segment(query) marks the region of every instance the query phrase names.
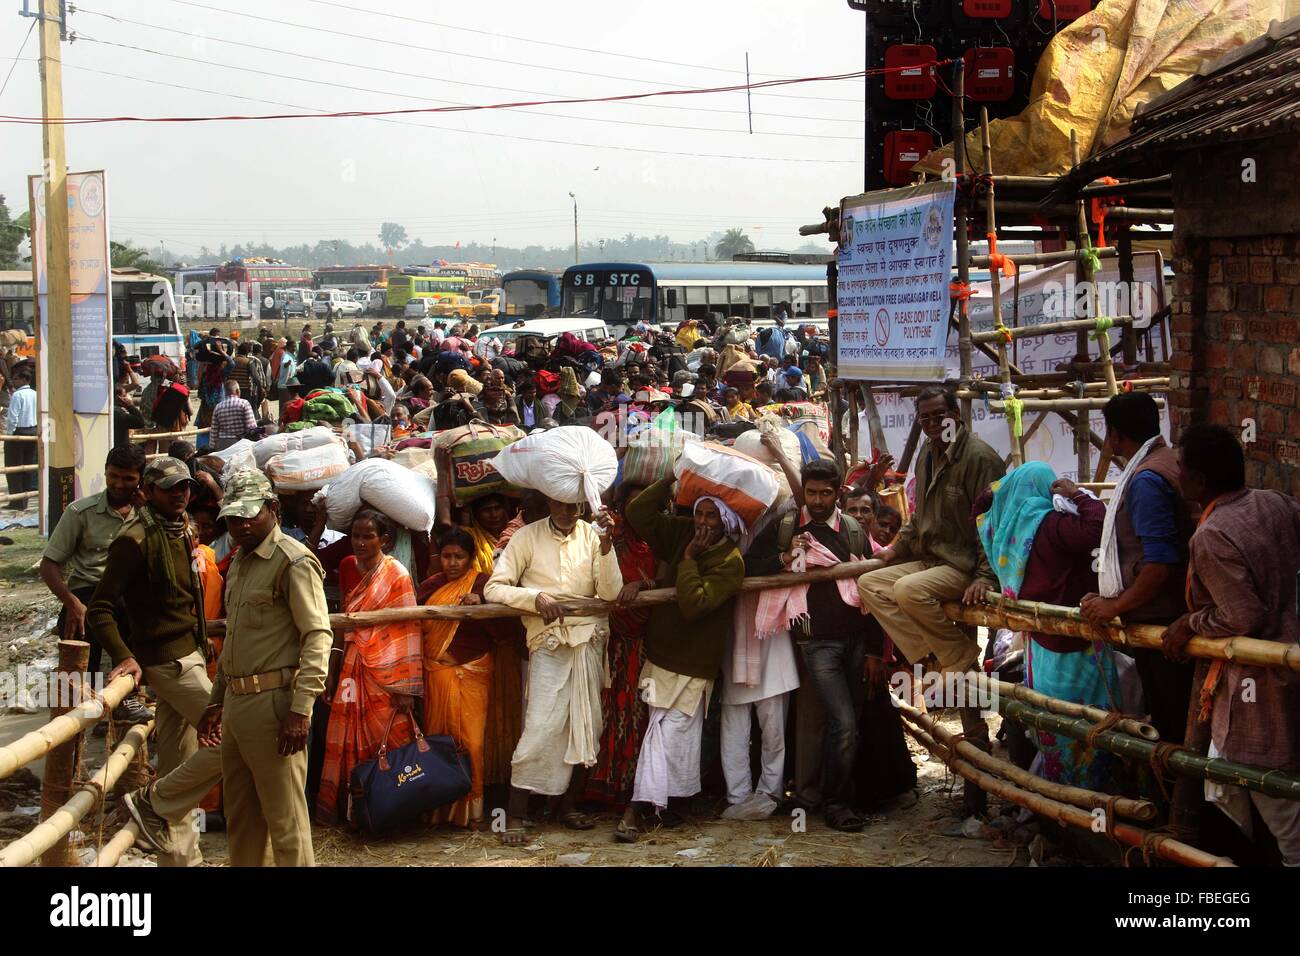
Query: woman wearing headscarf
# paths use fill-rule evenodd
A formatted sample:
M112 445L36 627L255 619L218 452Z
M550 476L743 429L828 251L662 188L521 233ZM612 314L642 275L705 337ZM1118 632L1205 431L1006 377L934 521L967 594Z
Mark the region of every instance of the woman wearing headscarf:
M1074 607L1085 594L1096 589L1097 578L1092 556L1100 544L1106 505L1068 479L1058 478L1044 462L1028 462L994 483L972 506L979 536L1004 596ZM1029 631L1026 649L1026 685L1051 697L1117 711L1124 709L1120 664L1124 662L1103 642ZM1082 742L1040 731L1037 735L1041 761L1038 772L1048 780L1094 789L1114 789L1121 761Z
M662 480L650 486L627 506L627 519L633 530L648 543L655 557L668 565L667 579L677 587L677 602L652 607L644 640L645 660L638 683L650 714L639 752L632 799L614 835L620 842L636 842L640 828L637 804L653 806L661 821L670 825L681 816L669 810L669 800L685 800L700 791L700 752L707 701L733 625L732 598L739 592L745 573L744 560L736 544L746 529L737 514L717 497L705 496L694 502L692 518L668 515L670 481Z
M498 644L519 644L524 633L518 619L504 618L479 621L429 620L423 623L424 682L423 727L427 734L449 734L468 752L471 766L471 791L458 801L433 812L432 821L479 829L483 821L486 752L488 748L488 720L495 668L494 649ZM421 584L418 597L423 605L474 605L483 603L483 589L490 575L475 568L473 560L474 541L466 531L455 527L438 540L441 570ZM513 750L518 733L504 745Z

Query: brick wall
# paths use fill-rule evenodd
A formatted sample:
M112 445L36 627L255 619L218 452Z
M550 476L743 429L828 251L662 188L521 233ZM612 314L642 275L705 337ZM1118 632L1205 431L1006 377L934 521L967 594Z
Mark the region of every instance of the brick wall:
M1173 349L1170 401L1171 429L1175 438L1187 424L1206 420L1241 430L1249 420L1255 423L1255 442L1246 445L1248 486L1286 491L1300 497L1300 234L1266 235L1243 238L1215 238L1176 228L1174 246L1175 291L1172 318ZM1221 216L1236 216L1223 209Z

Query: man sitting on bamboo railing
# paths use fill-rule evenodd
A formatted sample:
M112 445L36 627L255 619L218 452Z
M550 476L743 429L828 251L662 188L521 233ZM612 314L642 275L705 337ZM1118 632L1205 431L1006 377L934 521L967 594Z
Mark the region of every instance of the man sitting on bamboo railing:
M1297 571L1300 566L1300 501L1276 491L1245 489L1245 456L1233 433L1219 426L1199 425L1187 429L1179 442L1182 494L1202 507L1200 522L1190 542L1190 562L1186 582L1189 613L1177 618L1163 638L1167 654L1180 657L1192 635L1219 636L1248 635L1262 639L1294 644L1300 636L1296 609ZM1199 720L1212 720L1209 756L1282 769L1300 767L1300 675L1288 670L1217 661L1209 665L1199 703ZM1207 798L1218 806L1250 836L1252 803L1277 841L1284 865L1300 867L1300 803L1229 785L1206 784Z
M932 656L937 667L946 672L963 672L976 666L980 649L974 637L945 616L940 602L958 599L975 604L997 582L970 521L971 509L977 497L1006 471L1002 458L988 444L967 430L960 420L955 392L946 386L929 386L918 393L915 412L928 441L918 456L915 511L892 545L874 555L892 566L865 573L858 582L862 600L912 665ZM982 749L988 750L988 729L977 707L962 707L963 732ZM964 789L967 814L982 814L986 808L985 793L972 785Z

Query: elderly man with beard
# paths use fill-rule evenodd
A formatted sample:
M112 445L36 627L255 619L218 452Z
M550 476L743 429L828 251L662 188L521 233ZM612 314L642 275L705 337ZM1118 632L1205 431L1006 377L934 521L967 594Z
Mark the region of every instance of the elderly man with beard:
M108 680L126 674L154 688L158 698L156 713L158 781L123 798L145 841L159 852L162 865L195 865L201 861L194 829L180 825L222 775L218 753L198 747L196 732L212 685L207 674L207 640L203 617L195 611L204 607L200 559L186 512L194 482L186 465L175 458L161 457L148 464L142 482L146 503L121 529L109 548L105 569L87 611L86 623L109 652L115 665ZM118 624L117 607L126 607L130 630L129 649Z
M595 524L579 519L581 505L548 499L549 518L528 524L515 533L497 560L483 593L485 601L522 609L528 649L528 696L522 733L511 760L511 786L504 830L498 831L502 843L515 846L525 842L525 816L530 793L560 798L555 816L569 829L590 830L594 823L575 808L576 797L585 788L586 768L596 764L602 723L600 698L609 628L607 616L566 617L559 603L568 599L596 597L613 602L623 589L623 578L608 530L614 520L606 508L595 515Z
M932 657L938 671L962 673L975 667L980 653L976 639L945 616L940 602L960 599L969 604L979 603L986 590L999 587L970 517L973 503L990 484L1006 472L1001 456L966 428L960 420L955 392L944 386L928 386L917 395L916 414L927 440L919 455L916 470L915 511L892 545L874 555L890 566L866 573L857 580L862 601L912 665ZM987 751L988 728L977 707L959 707L966 739ZM967 815L982 814L986 806L986 794L970 783L963 789Z
M614 835L620 842L637 842L640 830L638 804L653 807L661 822L669 825L680 820L680 814L669 810L669 802L687 800L700 791L700 756L704 719L712 686L733 626L732 598L740 591L746 567L736 542L746 531L738 515L717 497L703 496L694 503L692 518L666 514L671 482L662 480L650 486L626 506L627 519L633 530L650 546L656 558L666 564L677 591L676 602L652 607L643 645L646 660L640 673L639 686L650 713L640 749L632 798Z

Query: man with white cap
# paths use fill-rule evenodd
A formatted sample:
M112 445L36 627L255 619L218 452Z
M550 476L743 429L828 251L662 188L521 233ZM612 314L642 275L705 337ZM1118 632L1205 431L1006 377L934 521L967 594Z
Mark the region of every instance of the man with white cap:
M123 526L109 547L104 573L87 610L87 622L116 664L108 679L127 674L153 688L158 698L156 717L158 778L152 785L124 796L124 805L141 830L141 838L160 853L160 865L197 865L202 859L197 847L197 828L181 825L221 776L220 753L198 746L196 731L212 686L206 671L208 645L203 615L195 612L204 606L199 546L187 519L186 509L195 483L185 463L168 455L149 462L141 478L146 502ZM125 643L116 618L118 604L125 606L130 625L130 647Z
M279 527L279 503L270 482L259 470L238 471L229 481L220 515L239 549L230 567L226 588L227 628L218 670L198 731L204 745L220 749L231 865L311 866L314 858L306 796L307 738L314 701L323 691L333 637L323 588L323 572L319 561L305 546L284 534Z

